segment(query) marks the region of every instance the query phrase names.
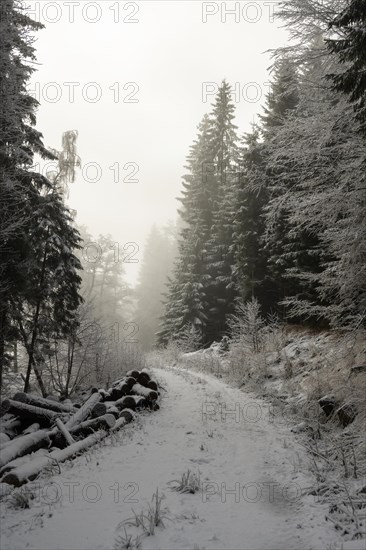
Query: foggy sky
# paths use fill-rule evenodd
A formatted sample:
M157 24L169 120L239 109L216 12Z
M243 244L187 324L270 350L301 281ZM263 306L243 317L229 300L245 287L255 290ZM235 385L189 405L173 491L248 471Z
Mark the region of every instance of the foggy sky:
M135 241L141 251L134 257L141 261L145 238L153 222L163 224L170 219L175 219L185 159L202 116L209 111L214 96L202 97L203 83L209 83L209 90L214 90L224 77L236 89L237 123L240 133L248 131L268 91L270 55L262 52L285 44L286 34L272 18L275 2L233 2L159 1L120 2L104 0L100 2L68 2L59 0L55 2L40 1L27 3L31 15L45 24L46 28L38 33L36 42L38 70L33 77L30 88L41 103L38 113L37 127L44 135L45 145L60 149L62 131L74 129L79 130L78 147L83 167L71 189L68 205L77 210L77 223L87 225L93 235L111 233L121 250L126 243ZM138 264L130 264L125 266L128 280L134 283L138 270ZM138 167L138 173L130 176L139 182L122 181ZM225 10L235 9L237 14L225 14Z

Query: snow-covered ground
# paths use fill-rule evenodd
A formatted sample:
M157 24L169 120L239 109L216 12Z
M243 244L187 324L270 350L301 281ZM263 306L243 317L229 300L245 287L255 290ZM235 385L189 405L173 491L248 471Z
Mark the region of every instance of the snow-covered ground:
M319 549L342 548L335 527L324 520L327 505L316 502L316 497L304 494L316 483L307 467L308 457L282 418L273 417L265 403L210 376L179 369L155 370L155 375L168 392L163 392L161 410L147 415L119 435L119 441L106 441L102 447L80 457L66 465L60 464L62 473L44 478L34 485L35 499L28 510L11 509L6 497L1 504L1 549L113 549L117 535L124 532L117 524L148 506L156 489L165 496L162 503L166 511L165 528L158 526L154 535L142 538L143 549ZM169 482L179 479L189 469L200 474L201 490L194 494L184 494L171 490ZM364 541L354 541L348 548L365 548ZM142 530L126 526L127 532L137 536Z

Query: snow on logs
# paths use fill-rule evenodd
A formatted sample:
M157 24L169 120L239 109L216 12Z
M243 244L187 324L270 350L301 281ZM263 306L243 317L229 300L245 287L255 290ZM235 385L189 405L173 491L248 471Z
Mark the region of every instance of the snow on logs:
M7 412L11 413L20 418L21 422L23 420L29 423L27 424L38 423L42 426L50 426L60 414L52 410L47 409L10 399L4 399L1 404L1 408Z
M51 464L62 462L74 456L78 453L85 450L104 438L108 434L103 429L83 439L75 442L64 449L57 449L44 456L38 456L31 460L9 471L2 480L2 482L18 487L30 480L35 479L40 472Z
M120 417L117 420L111 431L116 431L123 427L134 419L134 414L132 410L126 409L120 413Z
M90 394L90 396L78 410L74 414L67 422L65 426L68 430L76 425L80 423L88 417L92 413L93 407L103 399L99 392Z
M77 427L71 430L73 435L78 435L88 429L93 432L85 438L75 442L61 450L57 449L45 455L36 457L12 469L5 474L2 482L18 487L24 484L29 480L33 480L41 471L54 462L62 462L74 456L78 453L85 450L104 438L108 433L105 428L115 431L121 428L130 422L133 418L133 412L125 410L121 412L121 417L116 421L113 415L108 414L82 423ZM103 428L96 432L93 430L97 428L96 423Z
M10 442L10 437L5 433L0 432L0 448L4 446L8 443Z
M133 385L131 389L134 394L139 395L144 397L149 401L153 401L157 400L158 396L158 392L153 389L147 388L137 383Z
M105 414L105 415L90 419L80 423L69 430L68 434L74 442L74 438L84 437L92 434L97 431L102 429L108 431L113 428L116 422L115 417L111 414ZM62 448L66 447L68 440L61 431L55 434L53 441L53 445L57 447Z
M67 400L60 402L54 397L44 398L36 395L19 392L14 395L13 399L5 399L0 402L0 441L1 452L0 465L0 483L18 486L37 476L40 471L54 461L61 462L88 448L111 432L117 431L133 420L137 411L145 409L158 410L158 387L146 370L131 370L122 378L117 379L108 390L93 388L79 396L78 403ZM52 446L51 452L47 451Z
M44 398L34 395L20 392L15 394L13 399L16 401L25 403L34 406L47 409L53 411L60 413L69 413L74 411L74 405L66 403L67 404L57 402L52 399Z
M32 452L50 444L50 438L47 430L38 430L40 431L28 434L16 439L9 443L2 449L0 459L0 469L9 462L16 458Z
M107 410L107 405L104 403L99 402L95 404L91 412L91 414L92 418L96 418L105 414L106 414Z
M129 395L131 396L125 396L115 402L115 406L121 411L124 409L129 408L127 409L135 410L136 406L136 402L133 396Z
M21 430L21 424L20 420L16 417L12 415L7 415L11 417L10 418L6 420L3 419L0 423L0 433L4 433L5 434L11 439L15 437L16 433L20 428Z

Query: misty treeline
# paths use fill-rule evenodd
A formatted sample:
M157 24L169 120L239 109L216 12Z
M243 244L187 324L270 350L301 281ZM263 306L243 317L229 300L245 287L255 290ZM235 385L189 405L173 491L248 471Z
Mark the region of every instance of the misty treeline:
M131 292L123 278L123 265L116 244L109 235L95 238L83 227L78 228L74 220L75 214L65 203L69 183L74 182L76 169L80 164L75 145L77 132L71 131L63 133L62 150L48 149L44 146L41 133L35 129L38 101L27 92L27 85L35 67L34 33L43 27L27 16L21 2L14 0L5 0L1 3L0 32L0 181L1 189L0 224L0 389L5 372L8 390L15 377L23 377L24 391L39 387L42 394L57 393L64 397L86 384L108 383L120 370L122 363L129 367L139 360L135 339L128 339L137 329L129 320L131 313ZM36 170L35 160L39 158L49 162L56 167L44 175Z
M171 222L164 226L153 225L147 238L144 249L142 262L140 266L138 283L134 292L135 313L134 318L138 327L138 341L143 351L148 351L154 348L156 343L156 335L160 327L160 321L164 311L163 297L167 289L167 277L172 272L177 254L177 236L179 232L179 222L176 224Z
M292 44L273 52L272 85L263 111L249 133L241 135L233 122L235 111L229 83L223 80L209 115L205 115L198 127L198 133L188 155L179 212L183 223L178 245L179 253L168 287L162 324L158 337L161 346L190 336L196 347L209 345L229 332L230 321L245 304L258 303L262 315L289 322L321 327L352 328L364 326L366 318L366 210L366 28L366 3L362 0L289 0L280 5L279 17L291 36Z

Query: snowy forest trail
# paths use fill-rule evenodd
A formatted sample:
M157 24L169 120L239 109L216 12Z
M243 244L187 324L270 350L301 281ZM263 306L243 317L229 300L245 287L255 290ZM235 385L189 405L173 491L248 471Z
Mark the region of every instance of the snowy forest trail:
M88 455L81 456L67 466L61 465L62 473L42 480L37 497L29 510L11 510L3 505L1 513L2 526L1 549L113 549L117 535L123 533L123 529L117 527L120 522L147 508L156 489L165 497L161 504L166 510L165 528L158 527L153 536L143 537L143 549L308 549L325 549L337 540L336 531L323 519L328 506L317 503L314 497L299 494L314 483L306 467L307 456L282 419L272 415L265 404L211 376L175 369L155 369L155 375L167 391L163 392L161 408L158 412L144 416L140 426L131 424L112 445L105 444ZM170 490L169 481L178 480L189 469L200 474L201 490L193 495ZM129 526L126 531L135 535L141 534L141 529Z

